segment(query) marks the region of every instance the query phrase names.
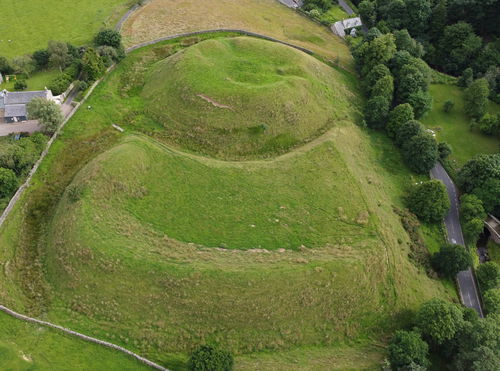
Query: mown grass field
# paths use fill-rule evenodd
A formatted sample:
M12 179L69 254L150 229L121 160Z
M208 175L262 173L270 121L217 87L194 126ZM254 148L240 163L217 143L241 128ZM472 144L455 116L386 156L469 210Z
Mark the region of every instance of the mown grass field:
M118 353L112 350L71 337L65 335L53 330L32 324L26 323L0 312L0 369L5 370L47 370L47 371L68 369L69 366L73 370L149 370L150 368L127 356Z
M26 90L41 90L45 89L51 81L59 75L60 71L56 69L52 70L49 70L37 72L33 74L28 78L26 78L22 75L17 77L18 79L25 79L27 85ZM0 84L0 90L5 89L11 91L15 91L14 85L16 81L12 79L10 81Z
M464 94L462 89L454 85L438 84L434 84L429 87L434 101L433 108L429 114L422 119L422 123L427 127L435 131L439 140L447 142L452 146L453 152L450 158L454 167L459 168L468 160L477 154L484 153L491 154L500 152L500 140L494 136L489 136L482 134L478 129L470 130L470 120L466 115L464 109ZM488 110L491 114L500 112L500 105L490 101ZM443 105L448 100L453 101L455 105L450 113L444 112Z
M89 42L98 30L105 27L112 27L127 10L131 0L87 0L83 1L61 0L26 0L20 1L0 0L0 8L2 12L2 21L0 25L0 55L11 57L27 54L46 47L48 41L55 40L69 42L79 46Z
M243 2L236 0L206 0L201 3L195 0L186 0L181 2L174 0L153 0L133 14L124 25L122 31L126 46L131 46L146 41L181 33L222 28L236 28L260 33L307 48L331 60L338 60L340 64L346 68L352 68L352 58L346 44L326 27L316 23L279 3L275 0L250 0Z
M232 350L237 356L237 369L282 369L294 364L303 369L332 369L375 368L384 354L380 345L388 332L408 320L408 312L430 297L451 297L440 281L431 280L408 260L408 237L392 207L402 205L401 197L409 183L417 181L403 165L398 152L383 134L367 132L341 116L324 134L280 156L259 160L226 162L187 151L162 134L165 127L147 115L143 77L155 69L171 53L198 40L171 41L132 52L97 88L85 105L93 107L76 113L43 162L28 191L0 231L0 260L6 268L0 271L0 300L22 311L39 314L61 324L121 344L175 369L184 369L188 352L198 343L211 342ZM254 67L260 72L268 59L261 58ZM125 128L124 134L110 128L113 122ZM356 117L357 106L354 100L349 117ZM204 110L193 107L193 115L204 115ZM277 70L274 79L282 79Z

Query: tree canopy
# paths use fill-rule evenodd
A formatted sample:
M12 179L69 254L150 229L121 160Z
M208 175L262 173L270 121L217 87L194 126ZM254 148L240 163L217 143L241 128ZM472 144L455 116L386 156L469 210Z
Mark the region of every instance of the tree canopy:
M438 252L433 255L432 260L433 267L444 276L451 278L455 277L458 272L465 270L472 264L472 258L464 246L451 244L447 244L442 246Z
M415 214L421 220L425 222L438 222L442 220L448 211L450 203L446 189L443 183L438 180L430 180L413 186L406 199L406 203L409 210Z
M432 342L438 345L442 344L446 341L451 340L455 335L463 326L463 314L461 310L451 303L438 299L432 299L422 305L416 316L416 323L424 336Z

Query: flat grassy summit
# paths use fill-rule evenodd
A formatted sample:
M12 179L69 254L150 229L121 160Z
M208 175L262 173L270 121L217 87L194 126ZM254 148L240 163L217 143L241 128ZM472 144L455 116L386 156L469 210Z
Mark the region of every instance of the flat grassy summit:
M352 108L349 101L353 95L347 87L342 74L300 51L276 43L245 37L238 37L203 41L157 63L147 78L142 94L146 102L146 111L157 121L163 124L169 139L188 149L222 158L240 158L269 156L284 152L297 145L308 141L335 125L342 125L352 120Z

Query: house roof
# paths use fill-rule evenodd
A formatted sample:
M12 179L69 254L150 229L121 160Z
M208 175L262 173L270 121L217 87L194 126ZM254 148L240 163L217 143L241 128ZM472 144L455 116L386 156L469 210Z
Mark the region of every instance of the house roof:
M27 112L26 105L24 104L18 104L14 105L9 105L5 107L5 110L4 117L14 117L27 116Z
M4 102L5 106L9 105L22 104L26 104L36 97L41 97L47 99L49 98L49 93L48 89L43 91L37 91L15 92L6 92L4 95Z
M346 19L342 21L344 28L345 29L362 26L362 22L360 18L358 17L354 18Z

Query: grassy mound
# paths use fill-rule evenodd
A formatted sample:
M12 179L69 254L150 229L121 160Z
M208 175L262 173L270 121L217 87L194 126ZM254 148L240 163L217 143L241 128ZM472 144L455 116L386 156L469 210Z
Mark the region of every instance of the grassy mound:
M307 141L335 125L341 125L352 121L352 108L349 100L354 97L346 86L342 75L314 58L292 48L267 41L244 37L204 41L158 63L148 77L142 94L146 102L146 111L157 121L164 125L168 138L186 148L224 158L240 158L271 155L285 151L296 145Z

